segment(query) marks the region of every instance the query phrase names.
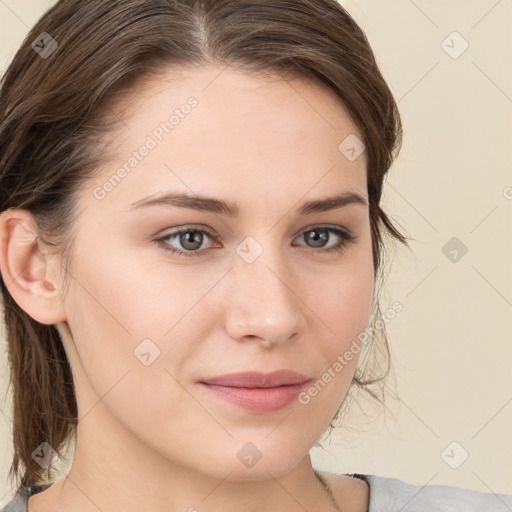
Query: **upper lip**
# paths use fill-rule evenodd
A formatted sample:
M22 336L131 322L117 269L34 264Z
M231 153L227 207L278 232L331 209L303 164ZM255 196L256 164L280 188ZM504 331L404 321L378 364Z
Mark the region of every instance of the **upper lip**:
M299 373L289 370L279 370L270 373L254 372L241 372L223 375L202 380L201 382L208 384L213 384L230 387L265 388L275 387L285 385L300 384L310 379Z

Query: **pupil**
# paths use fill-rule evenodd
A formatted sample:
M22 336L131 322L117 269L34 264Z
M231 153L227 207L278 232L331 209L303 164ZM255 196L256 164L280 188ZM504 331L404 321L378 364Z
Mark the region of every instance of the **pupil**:
M182 234L180 241L183 247L190 250L198 249L201 245L203 235L202 233L190 231ZM191 236L189 235L192 233L196 233ZM188 245L192 243L192 246Z
M312 239L314 245L312 246L316 247L320 247L323 245L321 241L325 242L328 236L328 234L327 230L314 230L309 232L310 234L310 239ZM320 241L320 243L317 242Z

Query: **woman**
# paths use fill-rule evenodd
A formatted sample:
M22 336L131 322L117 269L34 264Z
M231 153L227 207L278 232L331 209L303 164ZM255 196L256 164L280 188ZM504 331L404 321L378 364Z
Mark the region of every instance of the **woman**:
M13 390L14 457L10 472L19 479L16 495L3 511L62 512L165 510L212 511L242 509L252 511L511 510L512 497L447 486L422 487L379 475L323 473L312 468L309 450L342 412L350 389L357 385L379 400L372 386L383 382L369 365L358 365L362 353L376 354L378 336L363 336L369 320L380 317L374 286L381 269L384 233L408 244L379 206L383 180L400 148L401 124L395 101L377 66L365 35L336 0L95 1L63 0L50 9L31 31L6 72L0 96L1 271L4 283L3 303ZM52 483L52 464L75 439L74 461L66 477Z

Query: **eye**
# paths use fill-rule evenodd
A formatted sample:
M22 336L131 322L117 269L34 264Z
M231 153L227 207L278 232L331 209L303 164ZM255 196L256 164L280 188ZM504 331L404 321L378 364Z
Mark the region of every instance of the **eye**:
M172 232L156 240L155 240L163 249L181 256L200 256L204 251L198 251L203 244L205 236L217 241L214 235L209 230L190 226ZM325 247L325 243L334 235L340 240L326 249L322 249L315 252L325 253L333 251L341 251L348 245L356 240L356 236L347 230L336 227L328 226L318 226L302 232L301 236L309 243L311 248L320 248ZM169 240L174 240L179 243L184 250L177 249L169 245Z
M339 238L339 242L332 245L328 248L317 251L322 253L334 251L342 251L346 246L355 241L357 237L349 231L335 227L323 226L318 226L303 232L301 236L310 243L314 244L309 247L325 247L324 243L331 238L332 233Z
M202 228L186 227L172 232L157 240L164 249L172 253L176 253L180 256L197 256L197 250L202 244L205 236L212 238L215 236L208 231ZM167 240L177 238L178 241L186 251L182 251L169 246Z

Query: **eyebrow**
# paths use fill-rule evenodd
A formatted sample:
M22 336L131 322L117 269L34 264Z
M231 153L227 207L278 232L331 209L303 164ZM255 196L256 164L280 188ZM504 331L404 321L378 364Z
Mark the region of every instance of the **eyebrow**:
M205 196L195 195L191 195L187 193L175 193L170 192L157 195L153 195L130 204L130 211L143 207L158 205L163 206L174 206L208 212L221 214L231 217L238 217L240 212L238 205L231 202ZM367 200L357 192L346 191L337 195L315 200L309 201L303 204L296 212L300 215L304 215L321 212L325 212L344 207L350 204L358 204L364 206L368 206Z

